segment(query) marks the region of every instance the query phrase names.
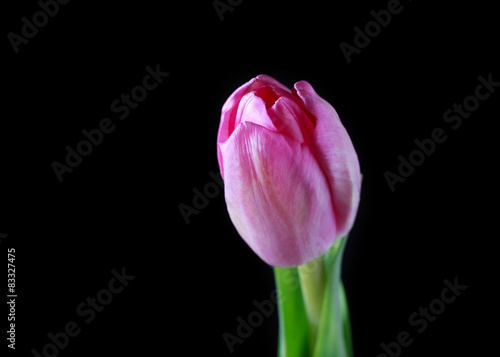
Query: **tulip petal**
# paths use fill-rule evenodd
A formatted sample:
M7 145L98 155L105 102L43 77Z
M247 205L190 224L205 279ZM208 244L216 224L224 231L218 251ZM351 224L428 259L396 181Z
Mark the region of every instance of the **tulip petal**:
M257 96L255 92L250 92L245 95L241 100L237 112L235 124L238 125L242 122L249 121L264 127L268 129L273 131L277 131L273 123L273 122L267 114L266 105L263 99Z
M285 97L280 97L271 108L269 108L267 112L278 132L283 134L301 143L309 143L309 138L314 129L314 125L309 119L307 115L297 103Z
M219 144L225 168L225 196L229 214L239 234L261 259L271 265L279 267L288 267L300 265L325 253L332 244L335 237L336 227L329 187L324 173L309 147L285 136L250 122L242 122L225 142Z
M217 142L221 143L227 140L237 126L236 118L240 100L248 93L264 86L269 86L274 89L282 90L290 93L290 90L285 86L273 78L264 74L261 74L241 86L231 94L222 107L221 119L218 133ZM219 146L217 146L217 155L222 177L224 180L224 171Z
M297 141L303 144L305 140L302 134L300 127L293 114L282 98L279 98L272 107L268 110L268 114L277 129L277 132Z
M304 103L305 109L316 118L316 127L311 137L311 148L317 158L327 177L331 188L337 226L337 237L341 237L349 232L353 225L360 199L360 169L357 154L346 130L342 124L335 110L329 103L319 96L308 82L302 81L296 83L292 92L297 94Z

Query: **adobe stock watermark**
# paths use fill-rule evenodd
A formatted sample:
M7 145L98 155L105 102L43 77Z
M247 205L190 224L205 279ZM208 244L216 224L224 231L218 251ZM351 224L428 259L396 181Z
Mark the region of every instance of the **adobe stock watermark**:
M261 301L254 300L252 303L256 310L251 311L244 320L240 315L236 319L237 324L235 335L226 331L223 333L222 337L230 353L234 353L236 344L243 344L245 340L251 337L254 331L254 329L259 327L264 323L264 319L270 317L276 309L276 306L278 302L278 290L272 290L268 299Z
M82 322L88 325L96 318L97 314L103 311L105 307L109 305L113 300L115 296L119 294L128 286L131 281L135 279L135 276L126 274L125 267L119 272L114 269L110 272L113 276L109 281L107 287L101 290L93 297L90 296L76 307L76 313L79 317L83 318L83 322L70 321L66 323L63 329L59 332L54 333L50 332L47 335L49 342L44 345L40 351L34 348L31 350L33 357L55 357L68 346L71 341L81 333L82 329Z
M39 30L47 25L49 21L49 19L55 17L58 13L61 5L67 5L71 0L41 0L36 3L40 6L40 10L34 13L29 20L25 15L21 19L22 25L20 31L21 35L14 32L8 32L7 37L15 53L19 53L19 45L26 44L37 35Z
M399 357L404 347L410 346L414 341L415 333L421 334L426 331L430 324L436 320L445 310L447 305L453 303L463 292L468 287L459 283L456 276L451 283L447 278L443 282L445 286L442 290L438 298L434 299L424 306L420 306L417 311L411 314L408 319L409 325L416 330L411 332L410 331L404 330L398 333L394 341L386 343L382 343L379 345L383 352L378 354L376 357Z
M217 174L212 171L207 174L210 176L211 180L205 184L203 188L203 192L196 187L192 189L193 195L191 201L191 205L185 203L181 203L177 206L186 224L191 223L190 216L194 215L198 215L201 211L207 207L210 202L210 200L218 196L220 192L224 187L224 184L221 175L219 171L217 171Z
M382 29L388 27L392 20L394 15L400 14L404 8L400 1L401 0L389 0L387 4L386 9L382 9L378 11L373 10L369 11L372 18L373 19L369 21L361 28L357 26L354 27L354 36L351 44L346 42L341 42L339 46L348 64L352 62L352 55L361 53L361 50L365 48L370 44L372 39L376 37L381 33Z
M109 134L115 130L116 126L110 118L106 117L101 119L97 127L89 130L85 129L81 131L83 139L73 146L67 145L66 147L65 164L58 161L52 161L51 166L59 182L63 182L63 174L70 173L81 164L82 158L90 155L95 147L99 146L102 142L104 138L104 134ZM110 110L117 115L121 121L127 118L132 110L138 107L138 105L146 99L149 92L157 88L170 73L161 71L159 63L154 69L148 65L145 69L147 73L143 78L141 83L131 89L129 93L122 93L119 99L112 101L110 105Z
M413 140L416 148L406 156L400 155L397 157L398 161L397 174L390 171L384 171L384 177L392 193L396 191L396 184L405 182L415 171L416 167L421 166L425 161L429 157L435 152L437 145L445 142L448 137L444 128L438 127L432 130L428 138ZM442 115L442 119L445 123L449 124L452 130L457 130L463 124L463 120L468 119L479 107L482 101L487 100L496 90L500 86L500 82L494 82L492 72L485 77L480 74L477 78L479 83L476 87L473 94L469 95L460 103L454 103L451 108L446 110Z
M284 302L288 296L278 289L274 289L269 293L269 298L261 301L253 300L252 304L255 308L244 318L239 315L236 319L237 325L234 333L225 332L221 335L231 355L235 350L236 345L241 345L252 336L256 329L260 327L266 319L272 316L277 309L278 301ZM289 285L289 289L293 292L301 288L300 278L287 269L283 277L283 283ZM323 266L324 262L323 260L324 256L320 256L310 261L304 265L304 275L307 276L316 272L318 268Z
M241 4L244 0L213 0L212 4L221 22L224 21L224 15L227 11L231 12L235 9L234 8Z

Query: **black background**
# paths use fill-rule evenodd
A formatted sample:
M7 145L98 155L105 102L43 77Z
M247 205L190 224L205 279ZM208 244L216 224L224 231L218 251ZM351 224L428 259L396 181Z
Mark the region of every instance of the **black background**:
M492 273L498 236L496 211L498 93L493 94L455 131L441 119L445 111L474 93L480 75L500 81L498 62L498 16L491 6L467 2L402 1L403 10L348 64L338 45L343 41L353 44L354 26L362 27L372 19L369 11L387 8L387 2L306 2L245 0L220 20L210 0L201 2L100 2L71 1L15 54L6 34L21 33L22 16L30 18L41 8L34 0L2 5L3 96L0 129L0 232L9 234L0 244L5 261L8 248L16 248L17 311L16 353L7 348L6 332L2 338L2 355L28 356L49 342L47 334L61 332L68 321L77 321L82 329L59 356L176 354L229 356L222 333L236 333L238 315L245 319L254 308L252 302L268 299L274 287L272 270L241 241L227 214L222 192L186 225L177 207L181 202L192 206L193 188L202 189L211 180L209 173L218 171L215 146L220 109L233 90L258 74L267 73L290 87L304 78L336 108L357 150L364 179L359 211L345 254L343 274L349 300L356 356L375 356L382 352L379 343L394 341L401 330L410 331L415 341L401 351L401 356L482 355L494 342L492 323L496 324L496 280ZM60 183L51 167L53 161L64 162L66 144L74 148L83 137L80 131L96 128L103 117L111 117L117 128ZM406 157L415 147L414 140L427 138L439 126L449 136L392 194L383 175L387 170L397 173L398 155ZM157 66L171 74L122 122L110 109L110 103L142 82L146 66ZM408 316L440 295L445 278L469 286L421 335L408 325ZM122 270L136 277L89 325L75 312L78 305L107 286L113 269ZM235 348L234 356L276 356L277 319L276 312ZM0 328L7 330L7 309Z

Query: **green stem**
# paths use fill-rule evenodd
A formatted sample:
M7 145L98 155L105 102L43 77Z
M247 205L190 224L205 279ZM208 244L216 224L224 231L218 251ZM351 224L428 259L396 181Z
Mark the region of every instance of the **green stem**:
M322 258L317 258L298 267L298 271L301 283L301 287L306 311L309 327L311 351L314 351L315 343L321 318L321 312L323 303L323 299L326 281L326 273Z

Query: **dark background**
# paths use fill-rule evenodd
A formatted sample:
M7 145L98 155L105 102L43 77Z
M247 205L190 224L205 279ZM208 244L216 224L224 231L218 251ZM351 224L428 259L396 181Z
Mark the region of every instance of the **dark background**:
M402 356L482 355L493 345L498 279L493 276L497 230L497 147L498 93L494 93L455 131L441 119L445 111L475 92L479 75L500 81L498 49L498 16L492 6L468 2L402 1L403 11L348 64L338 45L343 41L353 44L354 26L362 27L372 19L369 11L387 8L387 1L363 2L306 2L245 0L220 20L210 1L162 5L158 2L69 2L15 54L6 34L21 32L21 17L31 18L40 8L36 1L7 2L2 8L3 94L0 128L0 233L10 234L0 242L1 257L12 247L16 248L17 326L16 353L2 345L2 355L26 356L50 342L46 334L61 332L68 321L77 321L81 329L59 356L176 354L189 356L230 354L222 338L223 332L236 333L238 315L245 319L255 309L252 302L268 299L274 287L272 269L261 261L239 237L228 216L222 192L186 224L177 208L181 202L192 206L193 188L202 189L211 180L209 173L218 171L215 144L221 106L234 89L263 72L290 86L304 78L336 108L356 147L364 177L359 212L347 246L343 271L351 311L355 356L375 356L382 352L379 343L394 341L401 330L411 331L414 342L400 352ZM437 126L444 129L449 138L392 193L383 176L387 170L397 173L398 155L406 157L415 147L414 140L427 138ZM83 137L80 131L96 128L103 117L110 117L117 126L60 184L51 167L52 161L64 162L66 144L74 148ZM408 323L408 316L440 295L444 279L455 279L469 287L420 335ZM122 122L110 109L110 103L142 82L146 66L157 66L171 74ZM123 269L136 278L88 325L76 313L77 306L109 285L112 269ZM277 325L276 312L235 349L234 356L276 356ZM1 330L8 329L6 309Z

